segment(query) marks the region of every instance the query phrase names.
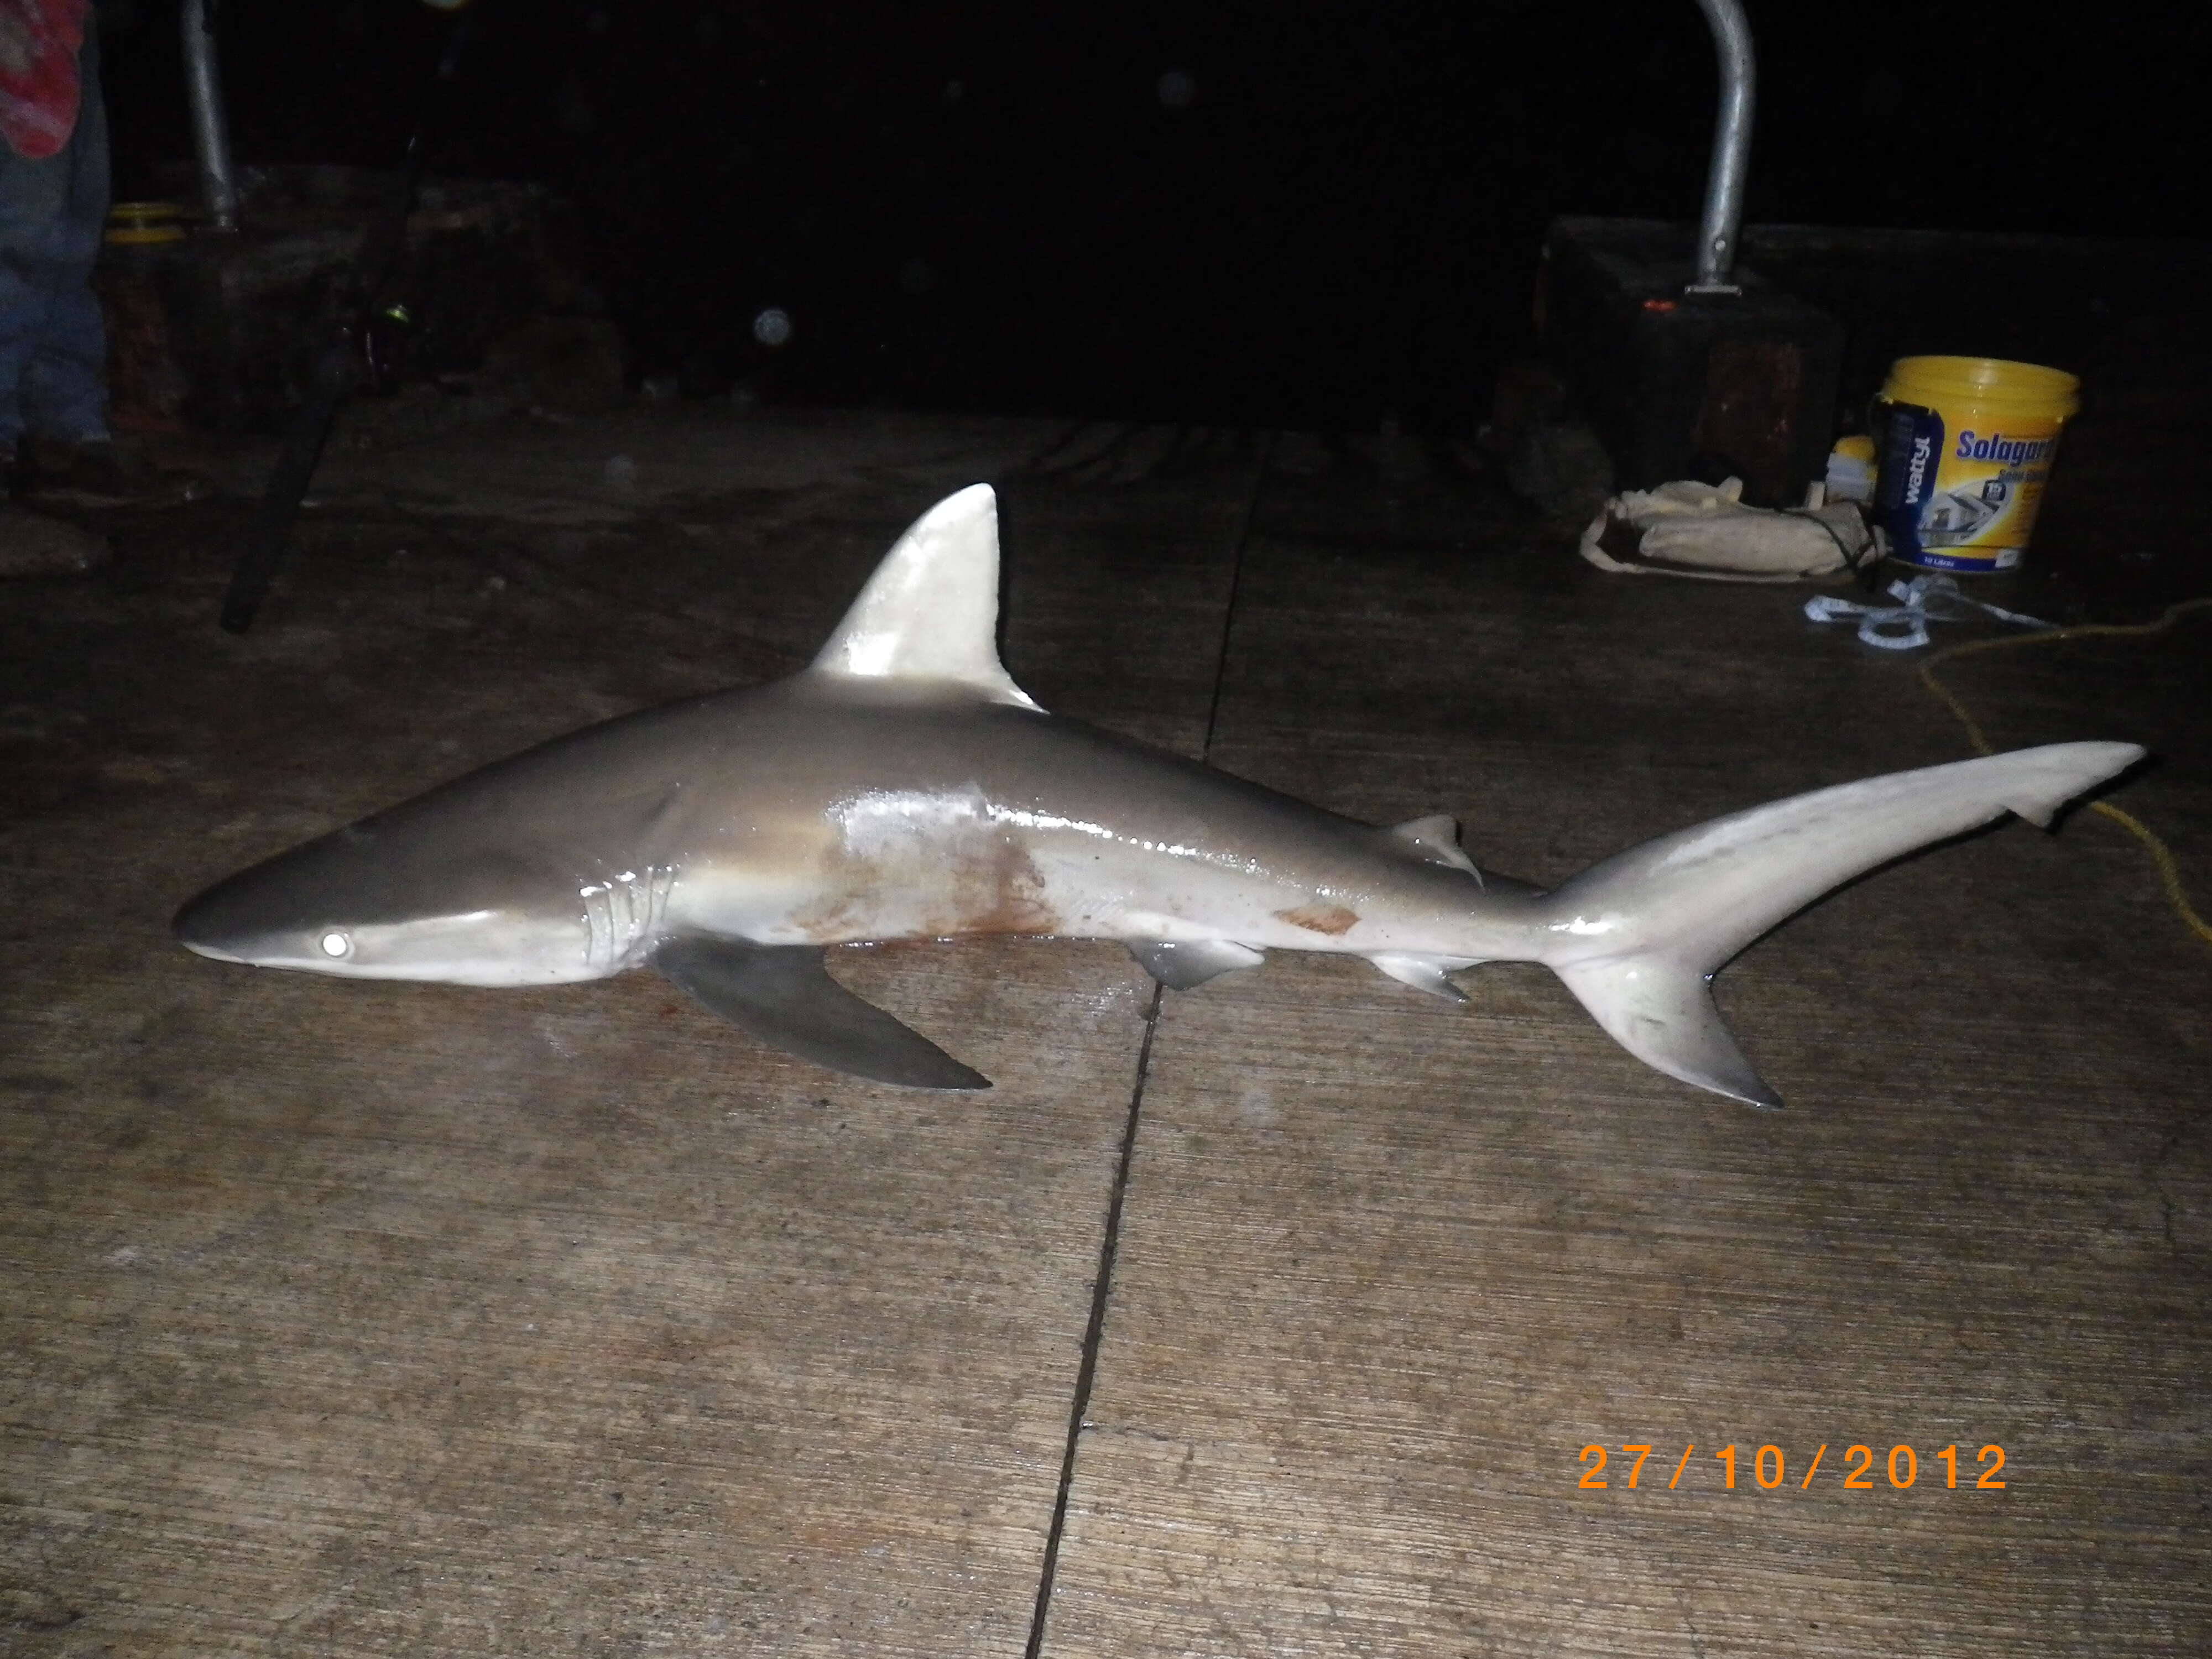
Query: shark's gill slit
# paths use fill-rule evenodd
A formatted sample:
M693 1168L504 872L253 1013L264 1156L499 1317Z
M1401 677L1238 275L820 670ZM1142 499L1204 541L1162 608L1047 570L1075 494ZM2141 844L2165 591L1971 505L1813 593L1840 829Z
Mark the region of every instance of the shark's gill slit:
M585 910L586 936L585 959L587 969L609 969L613 961L611 922L606 888L602 884L586 884L580 890Z
M668 904L677 880L674 866L651 864L640 870L626 870L605 881L583 884L578 890L584 906L586 936L584 956L587 966L608 973L617 971L651 952L665 926Z

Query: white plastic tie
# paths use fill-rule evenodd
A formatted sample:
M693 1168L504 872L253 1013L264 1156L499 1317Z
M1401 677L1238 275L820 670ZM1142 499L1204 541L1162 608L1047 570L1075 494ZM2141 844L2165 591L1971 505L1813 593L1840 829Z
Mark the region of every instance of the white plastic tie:
M1901 603L1894 606L1863 604L1828 595L1818 595L1807 599L1803 611L1808 620L1821 623L1858 617L1857 636L1867 644L1886 649L1911 651L1930 643L1928 624L1933 621L1968 620L1979 612L2008 623L2035 629L2051 627L2048 622L1967 598L1951 575L1934 574L1890 582L1886 592Z

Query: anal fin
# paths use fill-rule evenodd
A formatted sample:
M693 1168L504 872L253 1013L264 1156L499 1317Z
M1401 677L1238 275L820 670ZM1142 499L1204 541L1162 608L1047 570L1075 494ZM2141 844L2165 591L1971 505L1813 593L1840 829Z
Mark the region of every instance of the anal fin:
M1127 943L1131 954L1158 983L1175 989L1192 989L1222 974L1259 966L1264 960L1263 951L1227 940L1184 941L1139 940Z
M1624 1048L1654 1067L1680 1080L1761 1108L1779 1109L1781 1097L1760 1079L1727 1029L1712 999L1709 979L1693 966L1655 952L1601 959L1560 968L1555 970L1585 1007Z
M1388 977L1453 1003L1464 1003L1468 1000L1463 991L1446 976L1450 973L1476 964L1476 959L1389 952L1369 956L1370 962Z
M759 945L732 940L691 937L666 942L652 956L652 966L710 1010L769 1045L823 1066L874 1080L903 1086L955 1090L988 1089L990 1082L886 1012L854 994L828 975L820 947Z

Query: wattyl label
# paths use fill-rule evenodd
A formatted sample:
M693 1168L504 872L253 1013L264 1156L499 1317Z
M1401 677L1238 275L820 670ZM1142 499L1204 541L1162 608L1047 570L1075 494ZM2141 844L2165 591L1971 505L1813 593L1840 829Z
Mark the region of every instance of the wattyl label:
M2009 568L2018 564L2031 530L2058 437L2058 422L1984 422L1948 433L1943 412L1914 404L1883 404L1883 428L1878 435L1881 461L1874 515L1887 532L1894 557L1923 567L1972 572Z

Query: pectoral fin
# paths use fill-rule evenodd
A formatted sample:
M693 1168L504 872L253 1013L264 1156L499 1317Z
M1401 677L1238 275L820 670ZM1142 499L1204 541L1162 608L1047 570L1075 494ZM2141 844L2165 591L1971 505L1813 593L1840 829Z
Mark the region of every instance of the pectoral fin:
M963 1090L988 1089L990 1083L889 1014L851 994L828 975L820 947L754 945L739 941L694 938L664 943L652 958L652 966L709 1009L770 1046L823 1066L885 1083L912 1087Z
M1189 942L1144 940L1129 942L1127 947L1134 957L1156 981L1170 988L1189 990L1224 973L1261 965L1265 954L1257 949L1225 940Z

